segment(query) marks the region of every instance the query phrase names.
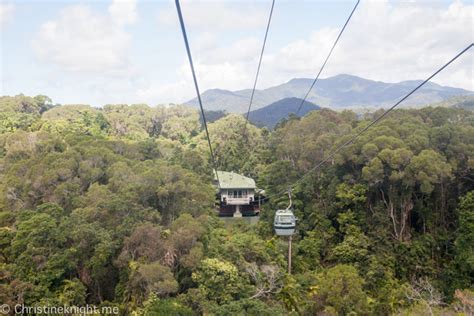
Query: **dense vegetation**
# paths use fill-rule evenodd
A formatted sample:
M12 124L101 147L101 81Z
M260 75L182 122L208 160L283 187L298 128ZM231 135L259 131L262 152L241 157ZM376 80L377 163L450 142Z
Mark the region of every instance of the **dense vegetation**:
M293 191L295 211L299 219L297 234L294 238L293 275L286 274L286 240L274 236L271 225L275 208L288 205L284 194L266 203L259 223L251 226L238 219L227 225L215 215L209 158L198 112L184 106L109 105L96 109L86 105L54 106L46 96L0 97L0 301L9 304L80 306L90 304L119 307L122 314L145 315L370 315L401 314L405 315L470 313L474 308L474 113L461 109L430 107L417 110L397 110L323 167L308 176ZM271 194L281 191L309 170L333 148L367 125L376 113L361 118L349 111L320 110L279 123L273 132L250 125L245 139L241 135L244 119L237 115L228 115L210 124L209 128L220 169L239 172L255 177L259 186Z

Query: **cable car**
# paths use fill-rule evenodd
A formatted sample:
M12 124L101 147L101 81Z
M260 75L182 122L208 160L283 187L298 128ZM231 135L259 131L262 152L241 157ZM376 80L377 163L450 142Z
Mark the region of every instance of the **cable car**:
M279 236L290 236L294 234L296 225L296 218L291 210L287 209L285 210L277 210L275 214L274 221L274 225L275 233Z

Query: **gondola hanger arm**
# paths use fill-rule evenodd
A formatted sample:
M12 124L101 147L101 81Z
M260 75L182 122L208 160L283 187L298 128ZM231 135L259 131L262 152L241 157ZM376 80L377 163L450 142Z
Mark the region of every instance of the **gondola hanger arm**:
M285 209L288 210L291 208L292 204L291 189L291 187L288 188L289 203L288 207Z

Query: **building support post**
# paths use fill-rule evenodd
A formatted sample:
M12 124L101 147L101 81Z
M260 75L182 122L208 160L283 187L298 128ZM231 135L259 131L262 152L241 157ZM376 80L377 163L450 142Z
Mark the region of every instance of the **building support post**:
M240 210L240 205L236 205L235 207L235 211L233 215L233 217L242 217L242 214Z
M288 245L288 274L291 274L292 266L292 235L289 236Z

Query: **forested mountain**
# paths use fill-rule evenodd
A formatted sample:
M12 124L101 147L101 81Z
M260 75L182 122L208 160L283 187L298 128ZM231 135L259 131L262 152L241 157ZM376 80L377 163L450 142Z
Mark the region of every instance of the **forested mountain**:
M461 108L469 110L474 111L474 96L470 95L471 96L458 96L450 98L442 102L434 104L434 106L452 107L457 108Z
M351 108L359 107L378 108L393 104L422 82L418 80L405 81L397 83L388 83L370 80L350 75L341 74L336 76L320 80L308 96L307 100L322 107L337 108ZM291 80L283 84L265 89L255 91L252 109L256 110L285 98L302 98L307 92L314 79L300 78ZM202 93L202 100L208 110L224 110L229 112L240 113L247 111L251 89L232 91L217 89L211 89ZM473 91L469 91L461 89L442 86L429 82L415 94L405 101L403 105L420 106L443 101L453 96L468 95L473 95ZM187 104L197 106L197 99L191 99Z
M7 304L74 306L114 306L124 315L453 315L472 313L474 292L474 112L459 108L435 107L394 111L326 164L300 181L292 193L294 211L299 220L293 242L293 274L287 274L287 241L274 235L272 225L275 209L288 206L288 196L277 194L308 172L332 150L365 127L379 112L358 116L347 110L340 112L324 109L313 111L301 118L293 117L279 124L274 131L249 125L246 137L241 136L244 120L241 115L229 114L208 125L219 169L238 172L255 178L259 187L274 196L264 205L259 222L253 227L238 219L226 224L215 215L215 198L207 144L197 111L185 106L107 105L99 109L84 105L55 105L45 96L21 96L0 98L0 302Z
M303 116L312 111L320 109L320 107L310 102L306 101L302 104L300 103L304 100L297 98L286 98L281 100L264 107L257 110L251 111L249 114L249 121L255 125L261 127L265 126L271 129L273 129L277 123L284 119L288 118L289 114L295 114L298 110L301 104L301 108L298 115Z

